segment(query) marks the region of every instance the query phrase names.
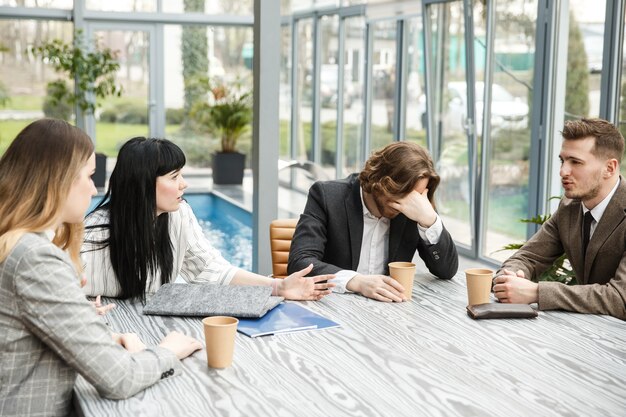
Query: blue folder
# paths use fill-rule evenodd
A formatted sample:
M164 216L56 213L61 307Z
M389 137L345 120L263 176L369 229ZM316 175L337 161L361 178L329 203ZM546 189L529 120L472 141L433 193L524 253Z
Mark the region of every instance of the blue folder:
M330 328L339 326L339 324L296 303L289 303L283 302L262 317L257 319L244 318L239 320L237 330L242 333L250 337L254 337L273 334L316 329Z

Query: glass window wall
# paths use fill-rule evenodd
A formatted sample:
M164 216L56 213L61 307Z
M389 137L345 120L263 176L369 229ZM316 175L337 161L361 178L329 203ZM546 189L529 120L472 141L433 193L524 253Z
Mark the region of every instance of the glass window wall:
M292 89L291 74L292 70L291 53L291 42L292 34L290 25L284 25L281 30L282 34L281 41L281 57L280 80L279 105L280 131L280 137L279 158L287 161L291 159L291 112L292 104L291 99Z
M98 101L99 108L96 114L96 151L105 154L110 157L116 157L119 149L123 143L134 136L149 136L149 87L150 83L149 50L151 40L148 32L139 30L98 30L94 32L94 37L102 47L109 48L116 52L120 68L116 75L116 83L123 88L122 97L110 97Z
M429 104L430 114L428 121L432 137L437 145L433 156L436 162L436 168L441 178L441 183L436 194L439 213L447 228L454 231L454 240L471 247L473 240L470 216L470 197L468 139L466 130L467 116L467 87L466 60L464 43L465 35L463 2L457 1L449 3L431 5L427 9L427 23L430 27L432 54L429 61L432 91Z
M86 7L89 10L124 12L157 12L157 0L133 0L129 1L121 0L87 0Z
M206 104L215 97L212 91L224 91L229 99L252 91L252 29L239 27L210 27L198 25L166 25L164 29L164 92L166 112L166 134L184 150L187 157L188 165L198 167L207 167L211 165L211 155L221 149L220 139L217 133L211 130L206 112ZM236 142L236 150L246 154L246 164L250 166L251 144L251 125Z
M407 68L404 89L406 93L405 119L405 137L403 139L414 142L426 147L426 101L424 84L425 78L424 70L423 27L421 18L415 18L407 21L408 27L408 47L406 61Z
M313 19L307 18L297 22L296 55L297 59L295 87L297 91L295 107L297 112L297 123L295 127L296 131L291 133L295 136L295 156L298 161L313 161L312 129L314 92L313 89L313 72L314 64L313 60L314 50L314 24ZM294 174L295 186L303 190L307 190L310 185L310 180L306 178L303 171L295 169Z
M373 33L372 79L371 90L371 118L369 122L371 133L371 151L380 148L393 141L395 128L396 97L397 43L397 20L387 20L370 23L370 28Z
M0 80L0 156L21 130L32 121L47 116L73 121L75 109L64 101L55 103L52 99L52 90L48 83L58 80L64 81L71 92L73 88L73 80L69 80L66 75L57 73L39 56L34 55L31 48L56 39L71 44L73 36L73 26L71 22L32 20L0 20L0 72L2 76Z
M365 64L365 19L361 17L353 17L344 20L345 46L345 57L343 119L343 176L362 170L360 152L363 147L363 109L363 97Z
M533 71L535 48L535 33L537 6L537 0L524 2L521 14L518 0L500 0L495 3L495 26L493 65L493 82L491 86L491 117L489 121L489 151L487 166L487 189L483 191L486 223L484 229L482 255L503 261L512 254L508 251L498 251L507 244L523 242L526 238L526 224L519 220L528 217L529 158L531 138L530 119L533 91ZM479 102L477 106L477 117L482 117L483 84L478 82L476 95Z
M622 55L621 84L621 89L619 102L618 109L618 122L619 128L622 134L626 138L626 42L624 42ZM624 34L622 35L626 38L626 11L625 9L624 24Z
M598 117L600 109L600 89L603 53L606 3L589 0L574 0L570 2L569 27L569 37L567 59L567 73L565 94L565 120L583 117Z
M322 165L326 175L330 178L335 178L336 174L337 124L338 89L339 77L345 75L340 73L340 69L338 65L338 15L324 16L320 19L320 75L319 84L320 118L321 161L317 161Z
M253 15L253 0L239 0L235 1L225 0L195 0L191 1L187 0L166 0L162 2L163 12L173 13L196 12L211 14Z
M69 9L73 8L74 0L0 0L0 6L19 7L29 7L46 8Z

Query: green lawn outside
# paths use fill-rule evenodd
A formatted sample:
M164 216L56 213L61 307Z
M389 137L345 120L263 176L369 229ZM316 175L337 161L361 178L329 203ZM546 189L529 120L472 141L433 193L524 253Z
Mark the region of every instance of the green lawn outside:
M23 95L13 95L15 96L10 96L10 100L6 106L5 105L6 109L17 110L38 111L42 109L44 97L40 95L35 96Z
M522 241L526 239L526 231L527 227L526 223L522 223L520 220L528 217L527 209L528 201L528 196L527 192L520 192L518 195L490 197L489 202L489 214L487 222L489 230L509 235L513 237L513 241Z
M487 227L490 231L506 235L511 236L511 243L519 242L526 239L526 223L522 223L520 220L528 217L526 209L528 196L527 193L522 193L512 196L490 196L489 201L489 213L487 221ZM461 199L449 200L439 204L438 208L445 213L446 216L466 222L468 221L469 213L469 208L468 203Z
M0 154L3 154L11 142L23 128L27 126L33 120L2 120L0 123Z
M12 95L9 102L5 107L7 109L16 110L37 111L42 110L43 102L45 97L40 95ZM138 106L142 105L146 106L146 98L138 97L122 96L124 97L108 97L105 99L98 100L99 107L100 109L113 108L123 103L130 103Z
M138 136L144 136L148 135L148 127L144 125L112 123L106 123L98 122L96 126L96 151L103 153L110 157L116 157L121 146L129 139ZM166 137L179 129L179 125L168 125L166 128Z
M98 122L96 126L96 148L97 152L101 152L113 157L117 156L119 148L126 140L136 136L145 136L148 132L148 128L144 125L124 124L102 123ZM4 153L6 149L19 132L33 120L7 120L5 121L0 121L0 154ZM166 134L168 135L179 129L179 125L171 125L166 127Z

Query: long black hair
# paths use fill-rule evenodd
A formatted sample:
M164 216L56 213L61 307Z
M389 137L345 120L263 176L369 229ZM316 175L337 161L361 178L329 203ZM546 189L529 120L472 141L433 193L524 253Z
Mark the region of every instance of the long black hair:
M139 298L144 301L149 276L160 274L162 283L169 283L173 269L173 260L172 245L169 235L169 213L163 213L157 217L156 196L156 182L158 177L180 169L185 165L186 159L181 149L169 140L140 137L135 137L126 142L120 149L115 167L110 178L108 189L103 199L92 212L108 210L108 224L87 226L87 229L105 228L109 231L108 238L101 242L87 242L103 248L108 246L111 263L121 290L120 298Z

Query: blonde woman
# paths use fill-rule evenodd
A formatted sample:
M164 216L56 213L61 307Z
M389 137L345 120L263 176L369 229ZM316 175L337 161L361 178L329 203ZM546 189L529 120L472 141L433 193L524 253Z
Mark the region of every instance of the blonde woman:
M63 121L52 119L43 119L32 123L19 133L0 160L0 364L0 416L66 415L71 412L71 395L76 375L81 373L104 397L116 399L128 397L165 378L180 372L180 360L202 347L198 341L178 333L172 333L163 339L159 346L147 347L133 334L118 335L112 334L86 299L80 287L81 267L79 252L83 236L83 217L96 190L91 179L95 166L94 149L89 137L80 130Z

